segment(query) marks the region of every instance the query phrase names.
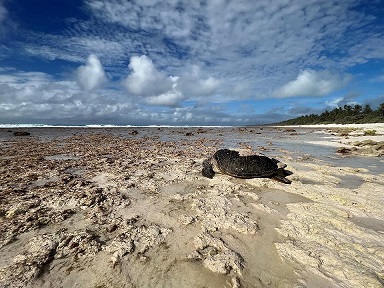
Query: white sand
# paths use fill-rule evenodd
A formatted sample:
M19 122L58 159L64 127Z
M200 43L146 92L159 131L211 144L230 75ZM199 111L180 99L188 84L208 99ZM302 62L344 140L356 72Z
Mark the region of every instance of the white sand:
M331 134L327 137L323 137L325 138L321 141L314 141L308 140L307 143L318 145L323 145L335 147L351 147L352 143L357 141L372 140L377 142L384 141L384 123L371 123L369 124L329 124L307 125L275 126L281 128L290 128L294 129L301 128L312 128L318 131L314 133L324 133ZM344 137L336 137L329 132L336 129L354 129L354 131L350 132L348 136ZM375 130L375 136L364 136L364 132L369 130Z

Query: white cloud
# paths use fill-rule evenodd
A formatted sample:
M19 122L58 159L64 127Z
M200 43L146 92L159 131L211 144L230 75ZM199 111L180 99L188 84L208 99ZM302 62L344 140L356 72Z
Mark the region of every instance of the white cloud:
M50 45L51 44L42 45L38 45L34 44L27 44L23 46L24 51L30 56L41 57L52 61L53 60L59 59L72 62L79 62L77 63L83 62L84 58L83 55L78 54L83 54L84 50L80 49L75 53L69 51L64 46L60 47L56 47L56 44ZM62 37L58 37L57 43L64 43L63 39L59 39Z
M192 96L206 96L214 94L219 87L221 83L221 81L211 76L207 76L202 72L200 67L196 65L192 65L188 70L184 72L180 78L178 83L180 88L185 95Z
M9 69L8 71L1 71L7 75L0 74L0 122L17 122L32 123L36 122L65 123L87 121L101 121L111 119L118 120L125 110L132 106L130 99L122 98L119 92L113 92L101 89L96 91L82 91L74 81L62 80L55 80L46 73L38 72L32 72L14 71Z
M167 92L172 89L172 82L171 78L164 73L156 69L151 59L150 59L144 55L140 56L135 56L131 57L129 67L133 72L124 80L123 84L127 90L131 93L135 95L142 96L156 96Z
M167 76L164 72L157 70L151 59L144 55L140 56L135 56L131 57L129 67L133 72L124 80L123 84L127 90L129 92L134 95L144 97L144 102L152 105L174 107L178 105L184 98L183 93L178 88L179 76Z
M370 82L384 82L384 75L381 75L377 76L371 79Z
M22 43L22 48L31 55L52 59L61 59L69 61L78 62L91 53L96 53L107 71L115 77L120 77L125 71L127 59L132 55L147 55L162 71L154 69L163 75L180 75L179 87L186 97L211 96L219 92L229 101L244 97L262 98L271 95L270 87L280 87L292 80L301 71L307 67L319 67L319 69L341 69L382 57L382 45L383 33L369 28L373 18L369 14L357 12L354 1L289 1L285 0L267 1L208 1L204 3L200 1L171 1L153 0L149 1L85 0L86 10L90 15L89 19L73 21L69 30L71 36L43 34L28 36L31 43ZM166 85L160 85L158 91L151 91L126 80L124 84L128 91L136 96L141 93L147 97L156 96L172 91L170 82L166 80ZM186 79L189 68L195 64L207 73L199 77L193 84ZM142 83L150 80L137 77ZM35 44L35 39L39 39L39 45Z
M350 75L343 76L325 71L304 70L298 75L296 79L286 84L276 91L275 91L274 95L280 98L301 96L318 97L324 96L345 86L351 79Z
M355 100L361 95L359 93L355 92L350 92L348 93L342 97L338 97L325 102L325 104L329 107L333 109L338 107L342 107L345 105L355 105L359 103Z
M149 104L154 105L167 106L171 107L176 106L184 99L183 93L181 91L177 90L177 83L173 83L173 87L172 91L169 91L165 93L156 96L152 96L150 97L145 101ZM174 82L178 80L174 78Z
M183 37L189 35L193 26L194 21L190 12L194 10L196 6L199 7L200 3L196 1L190 1L182 3L178 3L177 1L159 1L159 0L131 2L124 2L116 0L106 1L91 0L86 2L95 15L108 22L113 23L117 23L136 30L152 30L161 31L170 37Z
M170 39L181 48L187 48L191 56L199 60L213 59L217 57L223 60L230 60L248 55L242 64L249 62L260 64L273 63L287 63L298 58L307 59L311 52L318 51L325 48L324 43L329 36L330 41L342 38L347 30L352 27L365 24L368 17L349 10L355 3L332 1L318 1L314 3L303 1L275 1L271 3L267 1L208 1L204 4L200 1L170 1L154 0L149 4L143 1L136 2L113 0L106 1L88 0L86 4L97 18L108 23L118 24L137 31L134 39L141 36L139 31L144 31L161 36L151 39L145 38L144 42L149 44L157 50L167 53L167 44L160 40L164 38ZM158 54L158 59L162 58L163 54ZM317 45L316 41L321 41L321 45Z
M104 70L100 61L96 55L92 54L87 58L86 65L80 66L77 70L76 77L77 75L77 81L80 87L84 90L89 91L93 90L97 87L104 83L107 79Z
M384 59L384 49L376 49L379 47L384 47L384 40L382 35L374 35L376 36L366 39L362 39L362 41L353 46L348 49L348 53L351 57L343 61L345 65L352 66L356 64L368 62L370 59Z
M171 91L164 93L157 96L153 96L149 97L146 101L147 103L152 105L167 106L171 107L176 106L178 105L180 101L184 99L184 96L178 91Z
M139 102L136 96L123 95L118 89L110 89L106 87L90 91L82 91L76 82L68 80L57 80L45 73L39 72L26 72L2 68L0 72L0 123L40 123L55 124L59 123L66 124L90 124L99 123L148 125L153 124L176 124L181 125L192 124L199 125L203 124L208 125L215 121L218 123L224 119L231 119L227 114L215 110L206 112L204 108L186 107L179 107L180 102L185 98L182 93L177 87L178 77L169 77L172 84L172 89L162 94L142 98ZM159 108L158 105L167 107Z
M92 54L98 55L99 60L103 62L104 65L114 65L122 63L126 61L126 55L125 48L133 44L137 44L130 39L126 39L126 35L119 33L115 33L112 40L107 38L111 38L106 34L100 34L93 35L88 32L84 34L77 32L71 37L67 37L63 35L49 34L41 34L34 31L29 31L27 37L27 43L22 43L20 49L24 50L26 54L36 57L41 57L50 60L54 60L58 59L78 63L82 63L86 57ZM87 23L89 24L81 23L83 24L75 30L86 30L86 31L94 29L95 24Z
M129 67L133 71L122 83L130 94L143 97L145 102L151 105L156 105L174 107L179 105L182 100L189 99L195 99L201 96L209 96L214 94L221 84L220 80L208 75L201 70L199 66L195 65L190 66L181 76L168 76L165 72L157 70L153 62L149 57L144 55L140 56L135 56L131 57Z
M198 118L213 121L217 119L231 119L224 113L220 115L212 113L211 106L223 105L244 99L279 98L300 96L321 97L345 86L350 78L342 73L352 66L383 58L384 35L381 22L371 16L369 6L364 12L355 8L359 1L320 0L302 1L280 0L241 1L229 0L196 1L152 0L132 1L110 0L84 0L81 5L82 13L88 13L87 17L66 21L67 26L58 34L48 34L31 28L20 23L18 37L10 37L0 45L0 60L13 60L5 63L17 63L16 56L29 57L39 65L39 60L62 60L82 64L76 73L78 85L70 80L65 84L47 74L43 75L0 71L3 79L0 97L8 99L5 105L19 105L23 101L29 105L40 105L52 107L52 112L61 107L57 112L78 114L84 116L115 114L137 115L137 119L150 119L155 122L160 116L159 109L165 109L163 121L172 119L172 109L189 107L196 104L202 108ZM6 12L4 1L0 0L0 32L4 27L9 27L11 13ZM96 60L89 60L83 65L83 60L91 54L97 55ZM101 85L106 79L106 71L111 80L108 87ZM63 61L51 61L47 67L51 67ZM131 70L127 75L127 61ZM318 71L307 69L314 66ZM127 91L122 91L121 82ZM340 71L335 73L325 71ZM177 75L177 79L170 76Z
M337 108L339 107L339 103L343 100L343 97L340 97L333 99L325 102L327 106L331 107L333 110L333 108Z

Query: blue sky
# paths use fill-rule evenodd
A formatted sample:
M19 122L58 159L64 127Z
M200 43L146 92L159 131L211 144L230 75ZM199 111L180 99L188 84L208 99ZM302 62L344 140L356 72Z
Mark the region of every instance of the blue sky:
M373 109L384 100L384 2L380 0L363 1L343 0L275 0L271 1L261 0L160 1L154 0L0 0L0 123L175 125L242 125L270 123L307 114L320 112L347 104L371 104Z

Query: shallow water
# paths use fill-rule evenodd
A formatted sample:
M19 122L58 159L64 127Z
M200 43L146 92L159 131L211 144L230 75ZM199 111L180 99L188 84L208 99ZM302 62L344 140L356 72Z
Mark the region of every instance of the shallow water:
M76 160L81 158L73 155L67 154L55 154L57 155L46 156L45 159L48 160Z

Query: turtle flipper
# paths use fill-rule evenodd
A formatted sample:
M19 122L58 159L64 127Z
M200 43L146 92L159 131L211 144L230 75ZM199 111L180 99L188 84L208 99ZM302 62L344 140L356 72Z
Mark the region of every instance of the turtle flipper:
M270 178L272 179L286 184L291 184L291 181L284 177L285 176L278 175L274 175Z
M202 173L203 176L211 179L214 177L215 173L212 166L211 162L208 160L204 160L203 164Z

